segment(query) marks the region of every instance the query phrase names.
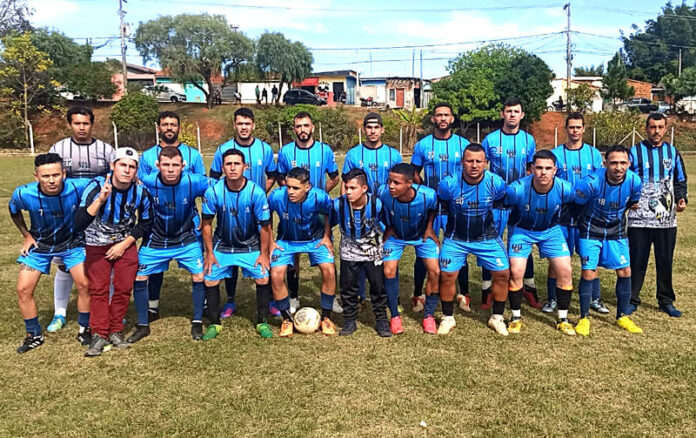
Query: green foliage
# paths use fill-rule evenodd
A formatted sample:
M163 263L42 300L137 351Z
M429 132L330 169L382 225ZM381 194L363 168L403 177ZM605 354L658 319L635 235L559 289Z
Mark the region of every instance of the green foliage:
M417 141L417 136L419 128L422 126L425 120L429 121L430 119L427 113L414 107L411 111L401 110L395 110L394 114L399 118L400 124L399 128L403 128L403 142L407 145L414 145Z
M300 42L292 42L285 38L283 34L278 32L271 33L266 31L258 40L256 46L256 64L258 69L270 77L271 76L280 80L279 95L282 95L283 84L287 84L289 88L292 82L299 82L311 74L311 68L313 61L312 53Z
M315 129L315 138L319 139L319 128L318 123L321 123L323 141L333 147L334 151L343 150L347 150L358 143L357 126L351 118L346 110L339 106L334 108L328 107L322 107L318 109L318 116Z
M67 73L64 85L65 90L87 99L95 100L101 98L110 98L116 91L116 85L111 81L113 73L111 67L104 62L88 62L88 63L72 66L65 69Z
M69 68L76 66L90 63L93 49L89 44L82 45L78 44L68 37L61 33L43 28L35 31L32 35L32 43L40 50L48 54L53 63L52 68L53 73L59 82L64 82L69 74Z
M5 148L17 148L26 147L25 138L25 131L23 128L24 124L20 114L18 111L13 110L12 106L7 102L0 100L0 149Z
M115 104L111 116L112 121L118 127L119 145L126 146L132 146L141 149L154 143L155 137L155 126L159 108L157 102L153 97L140 92L131 92L125 96Z
M510 61L510 65L505 73L496 83L496 91L503 101L510 97L518 97L522 102L526 120L540 120L542 114L546 113L547 105L547 99L554 93L551 85L554 75L548 66L541 58L524 51L519 51Z
M620 142L626 146L630 146L632 137L631 134L634 128L640 130L642 125L642 118L639 114L632 112L601 112L592 115L591 119L588 124L587 132L591 133L592 128L596 128L596 147L605 148Z
M574 67L574 76L581 77L604 76L604 65L600 64L596 66L594 65L578 67Z
M635 91L633 87L629 86L627 82L628 77L626 66L622 59L621 55L618 51L607 65L607 70L603 78L603 85L604 89L601 93L603 98L611 100L613 105L615 105L617 100L626 100L633 96Z
M26 0L0 0L0 37L6 36L13 32L18 33L22 33L32 31L33 29L29 21L32 11L28 6Z
M667 76L667 80L673 88L674 94L677 98L696 95L696 67L689 67L684 69L681 75L676 80L672 81L670 75Z
M569 89L569 95L571 107L575 110L583 113L588 110L591 109L592 103L596 95L596 90L588 85L586 84L582 84L577 87Z

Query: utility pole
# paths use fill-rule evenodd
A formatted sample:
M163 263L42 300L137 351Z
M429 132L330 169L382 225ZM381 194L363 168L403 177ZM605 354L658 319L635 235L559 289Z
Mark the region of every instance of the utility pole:
M127 77L126 54L126 29L125 16L126 12L123 8L123 4L127 0L119 0L120 31L121 45L122 70L123 82L123 86L124 94L127 94Z
M421 48L420 53L420 85L419 83L420 89L420 96L419 107L422 108L425 106L423 105L425 94L424 96L423 81L423 52Z
M678 60L678 76L680 76L682 71L682 50L680 47L678 54L679 55Z
M571 45L571 5L569 1L564 7L567 12L567 28L566 32L567 36L567 42L566 55L567 67L566 90L566 103L569 113L571 108L570 103L571 75L572 64Z

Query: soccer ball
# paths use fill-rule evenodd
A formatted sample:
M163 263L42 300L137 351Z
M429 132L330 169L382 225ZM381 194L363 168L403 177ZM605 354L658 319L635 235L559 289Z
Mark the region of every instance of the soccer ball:
M313 308L309 307L303 307L296 312L294 316L294 325L297 331L306 334L310 334L316 332L320 326L321 318L319 312Z

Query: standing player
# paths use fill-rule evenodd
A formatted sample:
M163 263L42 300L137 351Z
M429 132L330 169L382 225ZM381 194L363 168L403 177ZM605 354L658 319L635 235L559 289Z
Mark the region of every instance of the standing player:
M276 212L279 219L277 240L271 243L271 273L274 301L283 318L280 334L281 338L292 336L293 326L287 289L285 283L287 267L295 263L296 255L307 252L312 266L318 266L322 274L322 283L320 296L321 316L321 332L326 335L336 335L336 328L331 319L331 313L335 296L336 283L330 217L332 202L328 194L322 190L312 187L309 183L309 172L303 168L293 168L287 174L284 186L273 192L268 199L271 213Z
M62 159L67 178L73 179L80 193L93 177L104 176L108 173L112 155L114 151L111 145L92 137L92 130L94 122L94 115L91 109L79 106L68 109L66 117L72 136L55 143L48 152L59 154ZM74 278L66 271L64 263L59 263L54 280L54 317L47 327L47 332L56 332L66 325L66 314Z
M532 135L520 129L520 122L525 117L520 99L514 98L508 98L503 104L501 116L504 125L499 129L487 135L482 142L489 164L490 171L501 177L508 186L513 182L522 178L528 173L536 148L534 139ZM538 308L542 306L538 301L534 277L533 260L530 254L524 275L524 289L523 294L531 306ZM490 304L491 275L484 267L482 273L482 308L488 308ZM496 228L502 238L508 223L509 211L502 209L494 209L493 213Z
M255 117L253 111L248 108L239 108L234 113L235 137L219 146L215 152L209 173L212 178L219 179L222 175L222 156L228 149L238 149L244 154L245 160L249 165L244 176L266 190L266 194L271 189L275 181L277 168L272 147L265 142L253 136L255 125ZM225 287L227 295L227 301L222 310L221 315L222 320L231 316L236 312L235 295L239 269L235 266L230 277L225 279Z
M641 181L637 174L629 170L629 150L622 146L616 145L611 147L605 152L606 162L606 169L600 169L580 181L576 182L576 204L585 205L578 218L578 226L580 235L579 246L582 268L582 274L579 287L580 319L575 329L578 334L588 336L590 332L589 314L593 285L597 279L597 267L601 266L616 271L617 277L616 288L617 306L616 321L618 326L632 333L642 333L642 330L633 323L625 313L630 300L631 283L630 254L628 240L626 236L626 209L637 207L641 194Z
M451 105L443 101L434 105L430 121L435 125L433 134L426 136L414 145L414 151L411 164L417 169L416 182L437 190L439 182L447 176L461 174L461 164L464 148L468 145L469 141L453 133L452 126L454 122L454 117ZM425 300L422 296L422 290L426 272L424 262L417 256L414 266L414 296L412 300L414 311L419 311L424 309ZM460 307L466 311L470 311L468 288L468 267L465 263L459 273L460 298ZM433 228L435 233L439 235L440 229L445 230L447 225L447 215L440 204ZM424 176L420 176L422 170Z
M506 188L502 178L486 170L486 153L481 145L472 143L465 148L463 160L463 171L461 175L450 175L441 181L438 188L438 196L448 212L447 228L440 255L440 278L442 309L444 315L437 333L448 334L456 325L453 314L453 302L455 294L455 279L459 271L466 263L467 254L472 254L477 257L479 265L492 271L492 282L493 310L487 325L503 336L508 335L503 317L509 277L509 264L504 245L494 226L493 217L493 203L505 198ZM434 320L431 320L431 330L427 333L434 333Z
M573 291L570 252L561 228L558 224L562 205L572 203L576 196L570 183L557 177L556 156L549 150L540 150L534 154L532 165L532 174L516 181L508 186L505 204L511 208L508 235L508 245L510 261L510 282L508 295L513 316L508 326L509 333L519 333L522 327L521 312L523 277L533 243L538 246L541 258L548 258L550 266L557 276L558 329L568 335L575 335L574 327L568 322L567 315Z
M36 181L16 188L9 202L10 216L24 238L24 240L17 263L21 264L17 286L18 304L24 320L27 334L23 343L17 349L18 354L24 353L43 344L44 339L39 321L34 291L41 274L49 274L52 257L60 257L77 285L78 293L78 322L81 328L77 338L84 344L90 342L89 323L89 306L88 281L84 271L85 251L82 233L76 230L74 214L79 205L81 189L72 181L66 181L61 157L56 153L39 154L34 160ZM31 224L28 230L21 210L29 212Z
M675 297L672 281L673 256L676 243L677 225L676 213L684 211L688 203L687 186L687 175L681 155L675 147L662 140L667 131L667 117L660 113L651 113L646 120L647 139L631 148L631 168L642 180L642 194L638 208L628 213L628 234L630 249L632 281L631 302L625 314L632 314L641 303L639 296L644 280L651 248L654 244L654 252L657 284L656 293L659 309L672 317L680 317L682 313L673 304Z
M565 144L559 146L552 150L557 159L558 177L562 178L571 183L573 187L583 178L593 173L602 167L602 158L600 153L596 148L582 142L585 130L583 114L575 112L568 115L565 122L565 128L567 136L567 140ZM578 251L579 234L576 218L576 209L571 205L565 205L561 211L560 225L566 238L570 254ZM547 301L541 310L546 313L551 313L556 310L557 305L556 296L556 281L555 274L550 271L548 275L547 286ZM599 277L593 281L591 308L597 312L605 314L610 312L601 301Z
M208 318L210 322L202 339L207 340L214 339L221 332L219 299L219 284L221 279L228 277L234 266L241 267L243 275L253 278L256 284L257 325L255 330L264 338L272 338L272 332L267 322L271 297L269 249L271 237L271 218L264 189L260 187L244 176L247 166L243 153L237 149L229 149L223 155L223 171L225 176L206 191L203 206L203 221L202 232L205 249L205 259L204 268ZM217 215L217 223L214 236L212 230L212 221Z

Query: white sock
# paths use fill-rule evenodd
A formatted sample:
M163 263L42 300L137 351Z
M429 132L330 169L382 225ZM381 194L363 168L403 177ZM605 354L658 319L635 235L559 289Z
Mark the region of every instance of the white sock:
M512 312L512 316L516 318L521 318L521 309L516 310L512 309L511 312Z
M54 284L54 314L66 317L67 308L69 303L71 290L73 285L73 280L70 274L59 269L58 269L55 275Z
M148 304L149 309L157 309L159 306L159 300L150 300L149 299Z
M558 319L560 320L567 319L568 310L560 310L559 308L558 313Z
M533 278L524 278L523 280L523 284L531 288L536 288L535 281L535 279Z
M488 289L492 287L492 281L488 280L483 280L481 286L482 290Z
M493 314L492 313L491 318L497 320L502 320L504 319L503 315Z

